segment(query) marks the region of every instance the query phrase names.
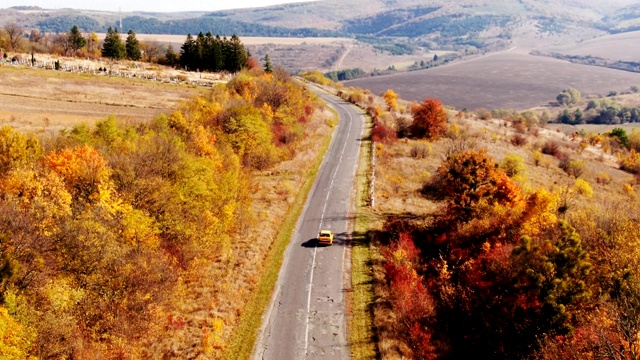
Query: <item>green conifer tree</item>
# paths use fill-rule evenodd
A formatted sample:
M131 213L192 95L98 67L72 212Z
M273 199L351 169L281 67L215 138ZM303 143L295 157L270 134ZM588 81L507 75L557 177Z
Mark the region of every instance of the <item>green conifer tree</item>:
M136 37L136 35L133 30L129 30L125 45L126 51L126 58L137 61L141 59L142 55L139 42Z
M102 56L105 57L117 60L123 59L126 54L126 49L124 44L117 29L114 30L112 27L109 27L103 45L102 52Z

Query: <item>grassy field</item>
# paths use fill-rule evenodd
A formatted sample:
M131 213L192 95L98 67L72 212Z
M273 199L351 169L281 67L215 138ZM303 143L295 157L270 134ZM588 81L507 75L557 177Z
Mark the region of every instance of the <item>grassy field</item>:
M611 91L624 91L635 85L640 85L640 74L592 66L575 64L550 58L535 56L516 50L479 56L432 69L371 78L365 78L345 82L345 86L353 86L369 89L379 95L388 89L392 89L406 100L421 101L426 97L439 99L445 104L459 109L500 108L523 110L555 101L556 96L563 90L572 87L577 89L584 95L606 95Z
M22 67L0 66L0 83L11 85L0 88L0 123L23 131L55 133L61 129L85 122L91 124L97 120L102 120L112 115L122 120L131 121L143 121L151 119L161 113L169 113L183 102L197 94L205 92L208 88L175 84L169 84L148 80L119 78Z

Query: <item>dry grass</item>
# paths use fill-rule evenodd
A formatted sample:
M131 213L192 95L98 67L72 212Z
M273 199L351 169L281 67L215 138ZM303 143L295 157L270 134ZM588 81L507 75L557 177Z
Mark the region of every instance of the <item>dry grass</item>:
M4 66L0 68L0 83L11 85L0 88L0 122L4 125L10 125L22 131L33 132L57 133L60 129L70 127L85 122L91 124L98 120L102 120L112 115L123 120L134 121L146 121L162 113L170 112L183 102L199 93L203 93L208 88L174 84L170 84L140 79L129 79L40 69L25 67Z

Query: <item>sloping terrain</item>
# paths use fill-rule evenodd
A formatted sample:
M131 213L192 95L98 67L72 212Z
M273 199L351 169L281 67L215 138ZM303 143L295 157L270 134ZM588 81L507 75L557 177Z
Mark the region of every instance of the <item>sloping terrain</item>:
M607 95L610 91L626 91L632 86L640 84L640 74L600 67L577 64L546 57L535 56L520 52L516 50L480 56L448 65L420 71L402 73L380 77L373 77L347 81L344 85L370 89L378 95L391 88L406 100L421 101L426 97L439 99L445 104L459 109L498 108L525 109L554 102L560 92L569 87L575 87L584 95Z

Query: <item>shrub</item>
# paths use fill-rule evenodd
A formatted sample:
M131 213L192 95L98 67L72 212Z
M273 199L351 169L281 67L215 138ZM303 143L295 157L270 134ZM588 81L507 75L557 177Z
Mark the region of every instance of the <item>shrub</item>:
M429 156L432 150L430 145L428 144L422 143L418 143L413 146L410 151L410 154L412 158L421 159L423 159Z
M535 166L539 166L541 163L543 159L543 154L540 149L536 149L532 154L532 158Z
M526 137L524 135L517 133L516 135L515 133L511 139L511 144L515 146L521 147L525 145L526 145L527 141Z
M372 140L375 142L389 143L397 140L397 135L395 130L390 127L386 126L383 122L377 119L373 119L373 128L371 134Z
M596 177L596 183L604 185L607 185L611 183L612 179L610 175L606 172L604 171L602 171L598 173Z
M510 155L506 155L502 162L500 163L500 167L508 176L512 178L515 176L524 174L525 169L525 165L524 160L521 156L513 154L508 154Z
M563 170L570 176L577 178L583 174L585 169L585 165L584 161L580 160L573 160L566 158L568 159L562 159L559 166Z
M552 141L547 141L541 148L541 152L544 154L555 156L560 150L560 146L558 142L554 141L550 140Z
M492 119L492 114L489 110L482 108L483 109L478 109L477 112L478 118L482 120L487 120Z
M577 179L574 185L574 188L577 193L587 198L592 198L594 194L593 188L591 186L589 182L583 179Z

